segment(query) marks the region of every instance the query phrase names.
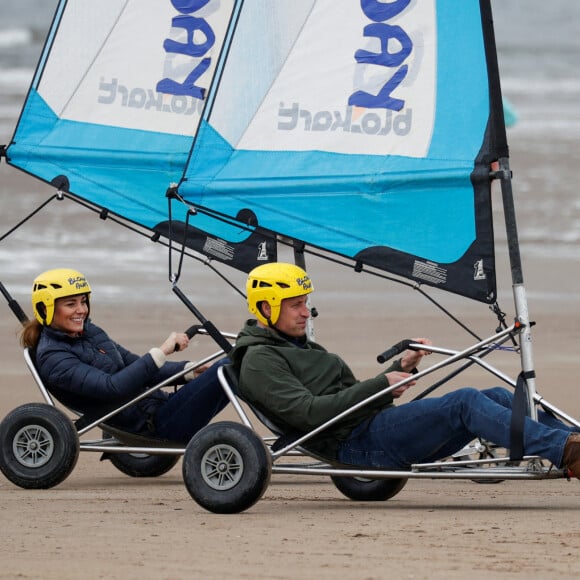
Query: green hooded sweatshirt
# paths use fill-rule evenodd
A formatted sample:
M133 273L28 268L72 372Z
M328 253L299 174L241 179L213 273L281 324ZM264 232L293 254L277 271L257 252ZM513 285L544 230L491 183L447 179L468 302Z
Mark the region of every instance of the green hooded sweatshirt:
M384 373L395 370L402 370L398 360L374 378L362 381L357 380L348 366L338 355L330 353L317 343L308 340L300 345L279 334L275 330L258 326L256 320L248 320L237 338L235 348L228 354L239 374L239 385L242 396L287 433L305 434L359 402L387 387L388 383ZM348 415L304 443L305 447L329 459L336 459L340 443L346 439L354 427L383 409L392 405L393 399L390 393L379 398Z

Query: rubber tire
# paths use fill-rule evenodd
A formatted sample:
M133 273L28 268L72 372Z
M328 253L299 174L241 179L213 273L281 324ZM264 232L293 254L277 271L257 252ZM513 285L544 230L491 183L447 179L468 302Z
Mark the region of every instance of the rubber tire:
M129 476L138 478L157 477L166 473L172 469L180 459L180 455L152 455L136 453L107 453L106 457L121 472Z
M251 507L261 498L269 483L272 469L271 457L261 438L246 426L231 421L223 421L206 426L195 435L187 445L183 459L183 476L186 487L192 498L202 507L210 512L222 514L239 513Z
M348 498L357 501L384 501L393 497L403 489L408 480L407 478L385 479L371 479L355 477L341 476L331 476L331 479L339 491Z
M46 489L54 487L66 479L76 465L79 455L79 438L73 423L65 414L55 407L41 403L30 403L18 407L9 413L0 424L0 469L7 479L19 487L27 489Z

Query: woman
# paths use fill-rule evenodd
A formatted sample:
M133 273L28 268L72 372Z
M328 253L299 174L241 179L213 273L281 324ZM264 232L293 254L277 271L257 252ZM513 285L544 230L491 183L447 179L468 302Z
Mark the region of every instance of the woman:
M71 409L96 419L119 407L151 387L183 370L188 362L167 362L167 356L188 346L189 339L185 333L171 333L162 345L151 349L143 357L134 354L115 342L89 319L91 289L84 275L77 271L68 269L56 269L44 272L35 279L32 292L32 304L35 318L26 325L21 335L21 344L32 352L39 373L46 387L58 400ZM177 443L186 444L196 432L206 425L229 402L217 378L217 367L225 361L220 361L189 381L190 372L178 382L186 383L173 393L157 390L108 420L109 424L130 432L157 437Z

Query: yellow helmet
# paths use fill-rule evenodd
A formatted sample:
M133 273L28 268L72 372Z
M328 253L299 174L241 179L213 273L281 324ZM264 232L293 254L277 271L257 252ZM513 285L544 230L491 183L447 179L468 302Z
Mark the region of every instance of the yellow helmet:
M52 269L41 274L33 281L32 298L32 305L34 314L36 318L41 324L46 326L50 325L53 319L54 311L54 307L56 299L64 297L90 293L91 289L84 275L76 270L68 269Z
M312 283L307 273L301 268L292 263L267 263L257 267L249 273L246 288L247 299L249 312L254 315L260 321L265 324L275 325L279 318L281 303L283 299L306 295L313 291ZM271 316L269 320L262 315L258 304L263 301L267 301L271 309Z

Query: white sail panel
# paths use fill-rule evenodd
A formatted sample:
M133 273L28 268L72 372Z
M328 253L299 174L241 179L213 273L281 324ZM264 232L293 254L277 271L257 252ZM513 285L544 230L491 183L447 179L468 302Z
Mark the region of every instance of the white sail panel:
M272 76L269 87L240 141L234 144L236 148L248 150L317 150L331 152L424 157L429 148L435 116L436 68L436 20L433 0L424 0L395 15L377 32L358 2L336 2L332 0L316 2L277 71L269 71ZM394 83L391 108L387 108L374 102L375 106L349 105L348 98L361 91L376 96L389 81ZM252 68L261 54L270 54L269 46L240 44L237 36L231 51L243 53L242 62ZM374 54L389 54L390 66L384 63L360 62L352 57L362 51ZM212 116L212 122L228 138L227 121L220 121L220 108ZM238 30L256 26L255 17L244 13ZM242 77L246 71L237 67L228 67L226 73ZM277 43L278 36L275 32L261 38L264 43ZM405 105L413 95L412 105Z
M179 12L169 1L149 0L81 0L67 5L38 87L39 94L59 118L77 122L182 135L194 135L199 124L206 94L215 70L235 4L234 0L207 3L199 2L200 8L190 14ZM205 59L210 63L198 77L194 74L192 80L199 93L194 90L177 92ZM172 42L178 47L168 50L167 42ZM163 91L159 83L165 81ZM200 55L185 54L189 51Z

